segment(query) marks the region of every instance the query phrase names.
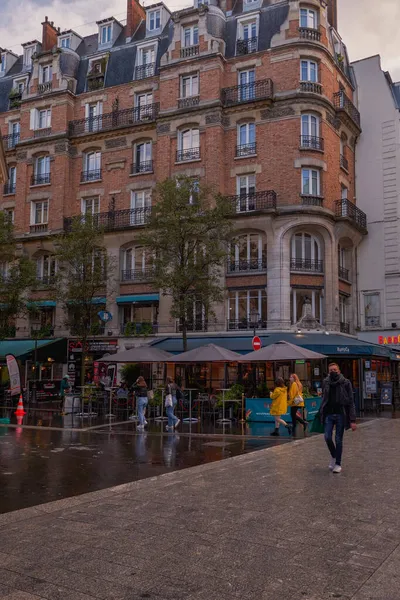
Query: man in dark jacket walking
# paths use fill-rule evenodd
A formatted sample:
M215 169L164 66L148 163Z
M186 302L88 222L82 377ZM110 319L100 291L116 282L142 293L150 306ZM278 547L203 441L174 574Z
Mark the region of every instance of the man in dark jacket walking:
M339 367L336 363L329 364L329 376L324 380L323 385L322 403L320 411L322 423L324 424L324 430L325 440L331 455L331 460L328 468L335 473L340 473L342 469L341 464L343 445L343 437L345 429L349 429L356 430L356 415L351 382L341 374ZM336 428L335 439L335 444L332 439L334 426Z

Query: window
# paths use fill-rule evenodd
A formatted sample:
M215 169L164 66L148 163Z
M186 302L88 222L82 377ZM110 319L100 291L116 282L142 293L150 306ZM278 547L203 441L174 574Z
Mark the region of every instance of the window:
M197 96L199 95L199 78L198 73L194 75L184 76L181 77L181 98L185 98Z
M112 26L113 25L109 24L102 27L101 26L100 34L101 44L105 44L111 42L112 28Z
M255 192L256 192L255 178L255 174L251 174L247 175L237 176L237 193L239 197L237 201L237 212L246 212L255 210L256 208Z
M48 223L48 201L31 202L31 225L35 225L46 224Z
M312 235L307 233L299 232L292 237L291 244L291 270L311 271L323 273L323 268L322 255L320 243L318 239Z
M9 179L5 189L8 193L12 194L15 193L16 187L16 168L17 167L13 166L9 168Z
M100 211L100 201L99 197L93 197L89 198L86 198L82 199L82 213L85 215L91 215L98 214Z
M189 204L193 205L193 204L197 204L199 195L200 189L200 185L199 180L194 178L192 181L189 198Z
M84 166L88 179L99 179L101 176L101 153L97 151L95 152L91 152L86 154L84 160Z
M150 269L149 264L149 251L142 247L132 247L126 249L123 254L123 262L122 279L127 281L137 279L143 279Z
M159 10L155 10L148 13L148 30L151 31L158 30L161 26L161 11Z
M55 256L49 255L43 255L36 259L36 275L37 279L47 284L49 283L51 279L54 279L57 269L57 265Z
M131 212L130 225L141 225L145 223L151 211L151 190L144 190L142 191L131 192Z
M199 33L197 24L189 27L185 27L183 30L183 46L186 47L194 46L199 44Z
M153 96L152 92L145 92L147 93L137 94L136 97L136 106L140 108L141 107L145 107L151 105L153 102Z
M348 188L344 185L342 183L341 188L341 199L343 200L347 200L348 198ZM343 214L342 216L344 216Z
M237 156L246 156L251 155L256 153L256 127L254 122L239 125L237 129Z
M22 79L24 80L18 80L14 81L13 86L13 90L15 90L18 94L22 95L25 90L26 86L26 79Z
M260 234L246 234L238 236L236 243L230 245L230 253L228 261L228 272L231 273L235 272L258 271L266 268L267 252L267 245Z
M308 60L301 60L301 81L306 82L306 81L316 83L318 82L318 66L317 62Z
M189 129L179 132L178 143L177 162L194 160L198 160L200 157L200 140L199 129L195 128L193 129Z
M296 323L307 313L306 308L307 306L312 316L322 324L323 324L323 300L322 291L316 289L312 290L308 289L305 290L293 288L291 295L291 320L292 324Z
M135 145L134 152L134 162L133 171L134 173L147 172L152 172L152 142L148 141L149 142L142 142Z
M146 65L151 64L155 62L155 50L154 46L146 48L142 48L140 52L141 62L140 60L140 65Z
M9 223L14 224L15 218L15 212L13 208L9 208L11 209L4 209L4 212L7 219Z
M320 130L320 122L319 117L311 114L303 114L301 117L301 146L307 148L321 149Z
M94 103L87 103L85 106L85 118L87 119L86 126L86 131L91 132L95 132L101 130L102 126L102 103L103 102L99 101Z
M364 294L364 302L365 324L366 327L380 326L380 311L381 313L380 304L380 292L368 292Z
M239 101L251 100L255 98L255 69L240 71L238 75L238 80L239 88L238 92L239 96Z
M317 29L317 14L315 10L305 8L301 8L300 11L300 27L305 28Z
M32 46L24 48L23 61L24 66L29 67L31 67L32 59L33 54L35 49L34 46Z
M65 38L62 38L60 41L60 47L63 48L70 48L71 38L69 37Z
M5 71L6 58L5 55L2 55L0 61L0 72L4 73Z
M244 55L253 52L257 51L257 45L258 21L255 19L246 21L240 22L239 21L237 29L238 33L238 37L236 45L236 53L239 55Z
M259 319L257 326L260 328L265 328L267 324L267 295L265 289L229 291L228 300L228 325L229 329L253 329L250 317L251 313L258 313Z
M348 325L347 314L347 303L348 305L347 297L341 294L339 296L339 316L341 331L345 330L344 329L343 325ZM346 332L349 333L349 331Z
M47 83L52 81L52 66L50 65L45 65L47 66L42 66L41 71L41 82L42 84Z
M34 167L34 172L33 185L41 185L50 183L50 156L43 156L36 159Z
M249 21L251 22L242 23L241 27L242 35L242 39L246 40L250 40L255 38L257 35L257 22L255 21Z
M317 169L302 168L302 195L320 196L320 171Z
M39 110L38 113L38 129L42 129L45 128L50 127L51 121L51 111L50 109L47 109L43 110Z

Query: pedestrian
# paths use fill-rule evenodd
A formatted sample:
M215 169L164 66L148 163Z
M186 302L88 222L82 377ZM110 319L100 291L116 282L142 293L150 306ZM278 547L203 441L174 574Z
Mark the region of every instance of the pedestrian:
M145 426L148 424L145 418L145 414L146 408L148 404L148 387L146 382L142 376L139 376L134 384L133 383L132 389L135 394L137 401L137 408L139 423L137 427L137 431L143 431Z
M165 401L166 412L168 420L167 430L172 430L178 426L180 422L180 419L174 415L174 410L177 404L177 393L181 391L180 389L171 377L167 377L166 383L165 394L166 394Z
M282 419L282 415L287 412L288 401L287 388L282 378L277 378L275 382L275 389L270 394L272 401L270 410L270 414L275 417L275 430L270 434L273 436L280 436L279 428L282 423L287 429L290 435L292 432L292 428Z
M343 439L344 431L349 429L356 430L356 413L351 382L341 374L339 366L334 362L329 365L329 376L323 381L322 401L320 411L320 415L321 421L324 425L324 432L325 440L331 455L331 460L328 468L335 473L339 473L343 470L341 465L343 446ZM334 426L335 428L335 444L332 439Z
M60 410L63 411L65 399L65 395L71 391L71 384L70 379L68 374L66 374L62 379L60 385Z
M299 411L303 411L305 405L303 395L303 387L301 383L297 374L291 374L290 378L289 399L288 404L290 407L293 437L295 435L297 422L301 423L303 427L305 433L308 425L306 420L299 415Z

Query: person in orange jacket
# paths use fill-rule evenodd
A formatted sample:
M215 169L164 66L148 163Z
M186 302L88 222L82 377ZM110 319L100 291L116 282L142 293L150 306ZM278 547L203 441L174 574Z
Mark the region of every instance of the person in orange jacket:
M270 434L273 436L278 436L281 434L279 432L280 424L283 424L288 430L290 436L292 430L291 426L282 419L282 415L287 412L288 399L287 388L282 378L277 378L275 382L275 389L270 394L272 401L270 410L270 414L275 417L275 430Z
M289 398L288 405L290 409L292 424L293 435L295 435L297 422L300 422L303 426L305 433L308 425L307 422L304 418L300 417L298 413L299 411L303 412L304 406L303 387L297 375L298 374L291 374L290 379Z

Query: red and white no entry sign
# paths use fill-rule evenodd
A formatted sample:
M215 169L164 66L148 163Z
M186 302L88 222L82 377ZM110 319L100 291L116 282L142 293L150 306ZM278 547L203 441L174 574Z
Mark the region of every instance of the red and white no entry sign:
M254 336L252 342L252 346L254 351L260 350L262 346L261 340L258 336Z

